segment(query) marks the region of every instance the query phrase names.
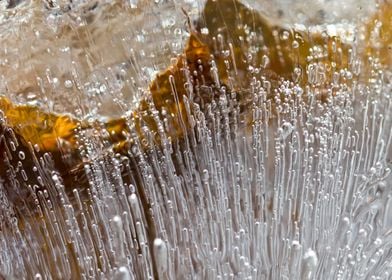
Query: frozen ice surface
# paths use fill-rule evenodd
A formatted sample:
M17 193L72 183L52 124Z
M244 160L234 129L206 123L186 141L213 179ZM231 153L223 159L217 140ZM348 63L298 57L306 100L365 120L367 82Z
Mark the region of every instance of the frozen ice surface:
M127 119L128 141L133 144L124 154L117 153L106 143L102 125L78 131L79 150L75 152L83 159L81 169L83 176L75 178L71 186L55 164L58 157L66 163L72 155L65 148L56 153L40 151L38 146L20 141L0 111L1 158L8 170L0 170L0 274L9 279L262 279L391 279L392 275L392 83L391 64L381 66L376 56L370 59L357 55L364 45L354 47L346 66L335 66L329 75L322 63L310 63L306 69L294 68L292 78L274 80L274 75L256 75L274 63L265 56L261 65L253 65L248 52L244 63L248 63L247 74L252 77L246 86L250 94L246 109L237 101L240 91L227 93L230 87L223 84L213 61L211 69L214 86L201 86L202 94L213 92L218 97L205 106L194 97L183 98L184 112L190 127L181 140L170 136L170 123L182 117L150 110L156 131L144 123L140 133L131 119ZM204 1L135 0L125 1L3 1L0 48L0 89L15 103L34 105L45 111L71 114L81 119L98 119L123 115L136 108L141 98L149 94L148 86L158 72L172 63L172 59L183 51L189 32L183 8L193 20L199 18ZM303 1L248 1L248 4L265 13L270 9L277 22L281 15L287 24L324 28L329 24L351 24L356 35L364 35L356 27L362 20L359 14L350 19L350 7L360 6L370 13L374 7L365 1ZM217 37L217 42L232 71L226 81L239 82L240 76L228 38ZM313 46L313 54L323 53L322 46ZM354 43L365 44L362 38L354 36ZM318 11L321 6L326 8L321 19ZM159 143L152 137L159 132ZM285 41L286 33L281 33L280 40ZM331 62L339 65L339 58Z
M73 113L79 117L94 116L118 116L135 103L157 72L166 68L170 63L170 58L182 52L187 33L184 27L186 20L180 7L184 6L172 1L31 1L5 5L0 15L1 20L0 67L1 74L0 87L3 92L7 92L17 102L36 104L47 110L64 113Z
M319 24L324 24L337 23L346 21L351 22L357 20L362 17L365 17L375 11L376 1L370 0L347 0L343 1L335 0L304 0L300 1L292 0L246 0L245 2L256 9L267 13L282 21L293 24L293 23L310 25Z

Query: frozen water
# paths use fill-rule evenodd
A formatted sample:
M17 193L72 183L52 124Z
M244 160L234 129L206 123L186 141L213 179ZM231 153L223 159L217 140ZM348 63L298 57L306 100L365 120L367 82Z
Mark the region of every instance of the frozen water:
M258 60L257 54L263 51L261 34L246 28L242 60L237 60L236 38L216 23L219 34L213 40L217 48L211 56L209 76L204 76L203 61L196 61L197 68L187 64L181 73L182 85L173 73L166 78L174 101L160 108L159 100L148 100L148 111L136 111L141 99L151 93L148 86L158 72L170 64L170 58L182 53L189 34L181 7L197 18L203 7L203 1L99 1L96 8L87 1L74 1L71 6L63 6L68 1L47 1L48 9L36 1L10 2L6 5L22 9L19 15L4 15L4 25L17 24L2 35L0 70L4 92L15 103L25 103L28 95L41 110L70 113L90 124L87 128L81 125L76 130L78 149L73 151L67 141L58 136L55 151L46 151L40 143L24 143L10 126L6 111L0 113L1 176L0 181L0 272L5 278L124 279L390 279L392 274L392 174L392 79L390 59L377 57L377 52L361 56L366 43L363 32L353 21L356 36L348 51L332 42L330 62L322 60L329 46L313 43L304 67L295 67L290 75L275 76L268 71L277 65L276 58L284 59L284 45L294 52L305 39L298 37L287 45L292 33L273 34L278 55L264 55ZM105 130L108 116L125 115L122 135ZM111 144L123 140L130 145L117 151ZM196 25L206 37L216 30ZM28 47L19 40L37 37ZM159 53L153 40L164 40ZM30 20L37 25L25 26L22 19ZM128 111L134 112L142 121L137 122ZM94 13L77 18L86 9ZM373 34L374 43L380 43L380 38ZM77 37L82 35L88 37L87 43ZM21 38L11 37L15 31ZM187 96L179 95L185 89Z

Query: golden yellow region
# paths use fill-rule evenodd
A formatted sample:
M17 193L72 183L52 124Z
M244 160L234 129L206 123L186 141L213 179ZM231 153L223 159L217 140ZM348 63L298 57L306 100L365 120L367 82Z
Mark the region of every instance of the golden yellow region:
M74 131L77 126L77 121L68 116L61 116L51 113L47 113L31 106L25 105L14 105L6 97L0 97L0 108L5 114L7 126L12 127L15 132L22 137L24 141L39 145L40 148L45 151L53 151L57 150L59 146L58 141L65 141L71 145L75 145L75 133Z

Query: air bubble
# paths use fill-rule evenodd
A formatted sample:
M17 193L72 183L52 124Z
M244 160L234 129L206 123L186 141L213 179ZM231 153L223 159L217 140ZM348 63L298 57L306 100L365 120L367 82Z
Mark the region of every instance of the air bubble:
M290 36L290 33L286 30L285 30L281 32L280 37L281 40L284 41L288 40Z
M65 88L69 89L73 87L73 84L71 80L65 80L64 84Z
M208 28L204 28L206 27L202 28L201 29L201 33L204 35L208 35L209 33L209 32Z
M19 151L18 155L20 160L24 160L25 158L25 153L23 151Z
M168 261L168 251L165 243L162 239L158 238L156 238L153 243L154 247L154 255L157 266L158 273L160 277L164 277L164 275L167 271Z

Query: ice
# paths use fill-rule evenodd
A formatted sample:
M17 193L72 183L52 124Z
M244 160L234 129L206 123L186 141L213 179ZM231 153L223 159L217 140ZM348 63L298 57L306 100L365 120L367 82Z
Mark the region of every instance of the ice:
M55 144L29 143L19 136L19 126L9 127L11 117L0 111L0 272L6 279L49 278L82 279L390 279L392 272L392 203L391 196L392 127L391 64L383 64L380 57L370 51L371 57L361 57L365 45L363 31L355 29L362 21L351 21L357 36L345 37L354 44L346 51L338 40L323 44L311 43L304 67L300 62L304 38L287 28L270 36L280 48L265 50L262 46L265 34L245 25L243 38L237 38L217 23L216 29L198 26L203 37L220 33L211 39L215 48L208 58L211 62L195 61L196 66L183 64L179 80L173 65L166 81L169 95L153 100L149 84L160 71L180 60L191 26L204 8L204 1L140 1L99 1L96 7L85 1L50 1L45 9L35 1L8 2L8 10L14 6L26 22L40 11L48 30L38 30L39 23L30 28L18 17L14 32L40 37L30 48L11 38L12 28L3 34L0 72L8 90L3 93L17 104L35 104L40 110L68 114L81 120L74 130L77 149L73 150L71 142L58 136ZM312 16L303 21L291 16L310 1L275 1L280 5L294 5L285 23L300 24L311 34ZM52 36L60 36L61 28L71 28L75 36L87 36L86 46L77 46L77 38L51 41ZM295 62L291 73L272 73L274 68L286 64L286 46ZM330 9L337 14L327 24L332 24L349 13L345 5L340 12L333 0ZM369 43L379 50L382 40L375 31ZM248 2L251 6L266 11L268 1ZM106 21L104 34L88 22ZM339 25L320 27L328 33L338 34ZM123 116L122 122L109 127L108 118ZM145 101L146 111L136 110L141 100ZM90 17L72 17L85 11ZM13 23L3 15L4 26ZM54 125L48 119L44 129ZM27 118L27 125L34 125L33 120ZM113 145L125 143L121 150ZM326 4L321 0L313 8ZM38 59L32 55L36 47ZM12 66L5 58L13 59ZM116 125L123 127L118 133Z

